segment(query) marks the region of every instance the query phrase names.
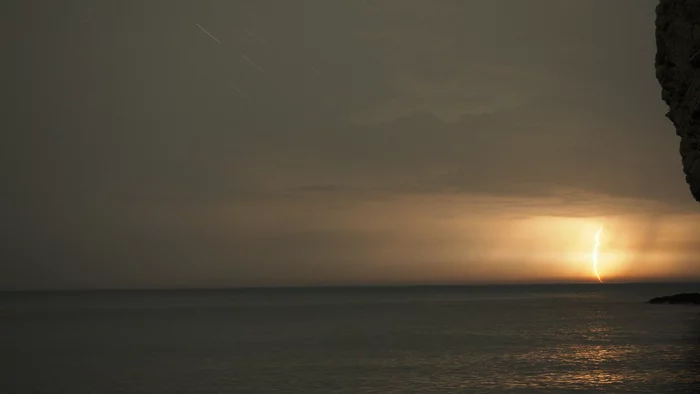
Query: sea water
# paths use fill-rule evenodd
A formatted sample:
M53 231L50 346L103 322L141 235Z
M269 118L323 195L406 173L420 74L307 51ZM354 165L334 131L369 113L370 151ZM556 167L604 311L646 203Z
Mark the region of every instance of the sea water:
M577 285L268 289L164 291L27 292L0 293L0 393L126 393L483 393L572 392L643 393L700 392L700 307L644 304L650 297L700 290L700 285L684 284Z

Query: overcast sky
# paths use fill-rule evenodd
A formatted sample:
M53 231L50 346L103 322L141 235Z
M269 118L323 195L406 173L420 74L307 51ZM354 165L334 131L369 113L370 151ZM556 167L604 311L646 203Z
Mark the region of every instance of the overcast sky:
M638 280L700 277L699 211L684 181L676 137L654 76L654 0L446 0L52 1L22 1L2 2L6 61L0 65L6 96L3 107L0 179L0 289L222 286L573 281L591 281L593 236L604 225L599 266L605 280Z

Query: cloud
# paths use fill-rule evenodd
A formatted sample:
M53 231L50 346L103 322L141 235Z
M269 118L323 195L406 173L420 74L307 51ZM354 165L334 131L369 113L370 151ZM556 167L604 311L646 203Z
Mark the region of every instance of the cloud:
M299 187L294 190L297 190L303 192L335 192L340 191L338 187L334 185L330 185L326 184L327 185L308 185Z
M69 14L59 6L15 8L9 29L22 38L8 50L23 70L6 69L13 97L3 129L10 130L0 152L9 164L0 168L4 182L0 200L2 244L0 286L84 286L219 285L354 280L358 281L493 277L503 270L521 274L537 265L488 258L488 249L523 248L526 261L551 245L508 244L509 237L518 237L510 224L538 220L574 229L604 220L662 220L695 209L683 180L674 132L666 120L653 73L641 66L653 58L653 1L626 1L406 1L359 2L279 2L272 11L266 2L227 4L199 3L173 8L164 19L162 4L93 6L96 23L87 35L80 21L84 13ZM194 22L215 31L222 45L205 41ZM267 71L263 77L240 58L241 51ZM44 29L28 35L23 31L29 22ZM639 239L656 238L654 231L639 231ZM245 100L232 86L247 92Z
M517 75L517 71L507 66L484 66L476 65L464 69L462 75L446 78L439 78L408 74L398 75L393 78L391 83L395 96L355 115L352 120L361 124L386 123L416 113L424 112L429 113L446 123L455 123L463 118L505 111L536 99L537 91L537 82L529 81L530 88L520 92L506 90L492 84L494 80L500 85L522 84L527 77Z

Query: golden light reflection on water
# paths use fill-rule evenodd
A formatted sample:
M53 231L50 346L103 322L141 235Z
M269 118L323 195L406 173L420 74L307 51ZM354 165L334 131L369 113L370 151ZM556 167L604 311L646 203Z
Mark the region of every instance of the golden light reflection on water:
M606 346L593 346L577 345L569 348L560 350L557 361L565 365L569 365L572 367L569 371L552 374L543 375L540 381L546 384L556 383L559 384L579 384L592 387L621 383L625 380L627 374L620 372L612 372L616 369L608 368L603 368L603 364L610 362L614 362L624 358L635 350L628 347Z
M560 349L557 353L558 363L573 366L569 371L556 374L543 375L543 382L551 381L561 383L576 383L583 384L592 387L624 382L625 374L610 368L604 368L605 364L613 363L626 358L637 350L632 346L589 344L576 344ZM603 321L589 323L584 334L586 340L593 343L607 342L611 335L611 328ZM607 316L597 316L602 320Z
M506 384L510 388L522 387L559 388L576 386L599 387L623 382L630 377L627 371L615 366L620 360L626 359L640 350L632 346L582 345L572 345L567 347L560 347L555 349L530 352L511 358L521 365L534 365L544 363L548 365L544 372L532 377L528 383L521 382ZM639 380L642 376L635 372L635 380Z
M558 391L583 390L606 392L629 392L631 387L636 392L671 392L667 390L648 390L654 387L689 387L696 388L698 379L688 367L684 354L688 346L682 343L654 342L659 336L640 331L635 325L628 325L615 314L604 308L592 306L575 314L563 317L556 326L542 326L540 330L525 330L515 325L489 325L477 330L449 330L441 333L453 339L457 349L461 340L472 338L467 347L470 351L439 354L435 353L428 357L410 352L404 352L384 361L380 366L398 374L404 371L420 371L420 384L440 386L441 390L429 392L504 392L512 390ZM414 387L409 385L397 392L410 391ZM416 375L412 375L412 384L416 384Z
M548 334L557 337L569 338L577 342L553 348L542 348L524 353L504 355L505 362L512 362L521 367L540 371L530 375L529 379L516 379L510 382L501 382L506 389L524 388L549 389L569 389L573 387L584 387L611 390L632 379L636 382L653 380L653 375L640 371L629 370L629 361L645 357L645 350L632 344L612 344L613 339L617 335L614 328L608 324L609 316L603 312L593 312L588 323L580 326L561 327Z
M545 382L562 383L572 383L585 385L591 387L593 387L615 383L620 383L624 381L625 377L623 374L617 374L599 370L597 371L579 373L575 372L552 375L545 375L542 380Z

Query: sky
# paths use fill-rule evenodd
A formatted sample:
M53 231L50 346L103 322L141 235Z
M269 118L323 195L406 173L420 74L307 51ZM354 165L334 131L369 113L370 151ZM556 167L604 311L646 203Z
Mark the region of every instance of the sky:
M0 64L5 93L0 150L0 289L150 288L394 284L596 282L591 266L595 232L602 226L598 270L604 282L700 279L699 209L684 181L676 136L655 78L654 0L408 0L64 1L12 1L2 3L4 49L11 61Z

